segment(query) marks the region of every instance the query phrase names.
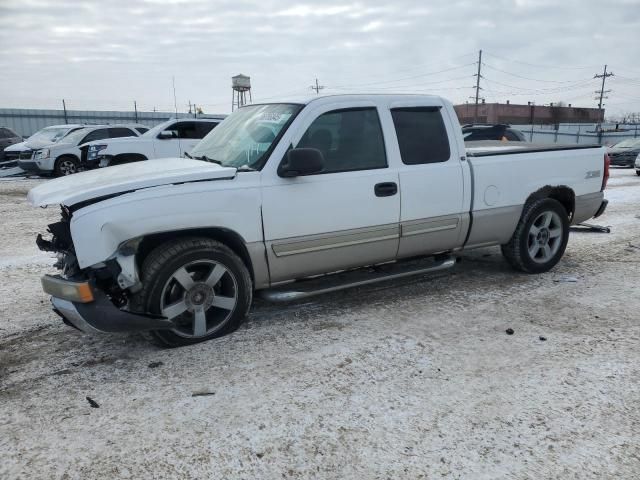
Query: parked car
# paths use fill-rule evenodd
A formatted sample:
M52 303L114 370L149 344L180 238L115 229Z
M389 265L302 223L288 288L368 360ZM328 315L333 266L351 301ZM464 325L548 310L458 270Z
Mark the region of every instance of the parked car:
M511 126L504 124L487 125L483 124L470 124L462 127L464 142L489 140L512 141L522 142L526 141L524 134L520 131L511 127Z
M506 261L517 270L529 273L547 272L561 260L569 237L569 226L601 214L605 208L604 191L609 174L605 148L594 146L497 146L466 149L452 103L439 97L416 95L340 95L313 98L306 102L247 105L234 112L195 147L190 154L205 161L174 158L114 167L107 173L95 170L41 184L30 191L27 198L35 206L62 204L62 220L49 226L52 240L36 239L41 250L57 252L62 275L42 277L43 289L52 296L53 308L69 323L84 331L148 330L157 341L170 346L185 345L224 335L237 327L248 312L255 291L271 301L285 301L371 282L451 268L463 250L500 244ZM377 269L351 270L377 264ZM431 260L413 261L417 255Z
M43 128L25 140L4 149L6 161L28 160L32 157L33 151L44 146L57 142L70 133L84 127L84 125L78 124L66 124L62 125L54 125Z
M7 127L0 127L0 161L4 161L6 160L4 151L6 147L22 142L23 140L21 136L11 129Z
M88 168L104 167L151 159L182 156L191 149L214 128L221 122L223 118L183 119L171 119L154 127L138 138L114 139L90 142L82 148L82 165Z
M611 165L630 167L634 167L636 158L640 153L640 138L633 138L624 140L608 148L609 157L611 161Z
M65 176L79 172L80 165L81 146L88 142L103 139L125 137L136 137L140 135L138 128L144 128L144 126L133 124L124 124L120 125L101 125L87 126L76 130L58 141L34 150L30 160L18 160L18 166L26 171L44 174L53 174L57 176Z
M636 170L636 173L639 177L640 175L640 154L636 157L634 165Z

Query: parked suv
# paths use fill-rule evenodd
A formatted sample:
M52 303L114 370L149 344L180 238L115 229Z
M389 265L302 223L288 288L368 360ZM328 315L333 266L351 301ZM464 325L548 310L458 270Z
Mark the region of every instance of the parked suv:
M12 145L17 143L22 142L22 137L14 131L7 127L0 127L0 161L4 161L5 159L4 149Z
M154 127L138 138L126 138L104 141L94 141L83 147L82 152L82 165L86 168L104 167L157 158L180 157L191 150L194 146L222 121L223 117L196 119L171 119Z
M526 141L523 133L506 124L484 125L473 124L471 125L466 125L462 127L463 137L465 142L474 141L492 140L505 141Z
M18 161L18 166L24 170L31 172L50 174L52 173L57 176L63 176L75 173L80 170L80 157L81 153L80 146L88 142L97 140L121 137L136 137L140 135L136 128L145 128L144 126L135 124L121 125L98 125L81 128L65 136L63 140L42 147L34 151L30 159Z
M4 149L5 160L10 161L25 160L29 160L33 154L33 150L37 149L49 144L58 142L70 133L84 127L84 125L78 124L62 124L60 125L54 125L43 128L23 141L14 144Z

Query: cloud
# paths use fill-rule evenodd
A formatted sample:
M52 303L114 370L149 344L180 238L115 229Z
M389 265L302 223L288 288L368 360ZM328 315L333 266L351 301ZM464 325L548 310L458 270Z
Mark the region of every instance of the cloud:
M204 105L206 111L224 112L230 109L230 77L242 71L252 77L254 101L288 92L311 92L308 87L317 77L329 93L361 91L437 93L462 103L472 94L478 49L484 49L483 96L489 101L534 101L539 104L563 100L577 105L594 106L595 75L607 63L618 76L609 78L609 110L640 111L640 55L637 38L640 27L640 0L566 0L560 3L549 0L498 0L484 3L471 0L394 1L389 0L301 2L286 0L162 0L130 1L0 0L0 106L34 108L57 107L63 97L71 108L102 109L129 109L135 98L142 109L167 108L173 105L172 77L175 77L179 108L191 101Z

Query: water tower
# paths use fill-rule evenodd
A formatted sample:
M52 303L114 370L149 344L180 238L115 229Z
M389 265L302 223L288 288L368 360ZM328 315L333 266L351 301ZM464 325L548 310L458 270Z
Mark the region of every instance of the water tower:
M239 108L247 103L246 98L248 91L249 97L249 102L252 102L251 93L250 77L242 74L232 77L232 112L235 108Z

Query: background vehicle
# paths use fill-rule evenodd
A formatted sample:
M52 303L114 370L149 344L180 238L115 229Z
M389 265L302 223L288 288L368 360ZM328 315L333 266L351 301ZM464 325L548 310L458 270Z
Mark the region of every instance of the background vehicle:
M198 119L173 119L157 125L138 138L132 138L91 142L82 148L82 164L87 168L103 167L157 158L176 157L182 156L189 151L205 136L222 121L222 118L202 118Z
M16 161L21 159L26 160L30 159L34 150L48 144L55 143L63 138L70 133L84 126L80 124L66 124L62 125L55 125L43 128L25 140L8 147L4 151L6 160Z
M98 171L84 172L72 178L51 181L31 189L27 198L34 205L62 204L62 220L49 226L53 240L37 239L40 249L59 252L63 276L43 276L43 289L51 295L55 309L69 322L84 331L150 330L158 341L174 347L220 336L237 328L248 311L254 291L273 301L289 300L366 283L450 268L462 250L501 244L504 257L515 269L534 274L552 269L564 254L571 225L601 214L607 205L603 192L609 175L605 149L597 146L511 146L496 142L490 147L466 148L452 103L437 96L402 95L349 95L316 97L304 103L284 103L242 106L193 148L192 155L210 162L174 158L114 167L106 175ZM350 270L371 265L381 265L373 271ZM429 263L413 263L416 256L427 256Z
M504 124L489 125L479 124L471 124L462 126L463 137L465 142L474 141L490 140L511 141L517 141L522 142L526 141L524 134L508 125Z
M0 162L5 160L4 149L14 144L19 143L23 141L22 137L8 127L0 127Z
M636 157L635 164L636 173L639 177L640 175L640 154Z
M122 125L106 125L88 126L75 130L57 142L46 145L34 150L30 160L18 160L18 166L26 171L64 176L75 173L79 170L81 153L80 146L90 141L110 138L127 137L136 137L140 134L137 129L146 127L134 124L124 124Z
M624 140L608 148L608 154L611 161L611 165L630 167L634 167L636 158L640 153L640 138L630 139Z

